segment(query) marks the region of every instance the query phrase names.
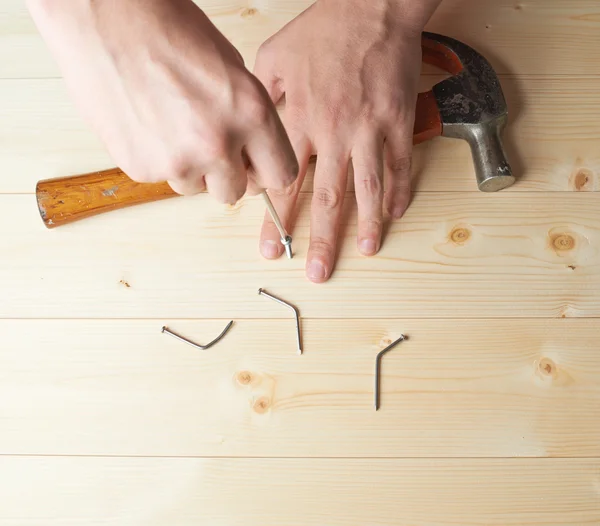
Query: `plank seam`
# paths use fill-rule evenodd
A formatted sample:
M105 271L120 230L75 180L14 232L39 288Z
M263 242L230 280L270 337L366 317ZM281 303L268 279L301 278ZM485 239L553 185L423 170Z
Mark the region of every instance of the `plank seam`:
M465 460L474 461L505 460L518 462L535 460L539 461L566 462L575 460L582 461L600 461L600 456L564 456L560 457L544 456L453 456L344 456L255 456L191 455L126 455L104 454L75 454L71 455L65 454L24 454L0 453L0 458L96 458L119 459L185 459L194 460L198 459L215 460L336 460L356 461L367 460L411 460L434 461L440 460L451 461L461 461Z
M300 317L305 321L391 321L400 321L404 322L424 320L457 321L527 321L556 321L563 323L579 320L595 320L600 319L600 315L596 316L576 316L566 317L558 316L554 317L540 316L509 317L499 316L475 317L445 317L441 316L433 317L384 317L380 316L368 317L363 316L359 317L354 316L340 317ZM106 318L102 317L94 318L58 317L36 317L26 318L0 317L0 321L24 322L29 321L60 321L83 322L103 322L107 321L120 322L145 321L161 323L166 322L204 322L221 321L226 322L231 320L238 321L289 321L287 317L246 318L241 317L215 318L206 317L200 318L174 318L168 317L124 318Z

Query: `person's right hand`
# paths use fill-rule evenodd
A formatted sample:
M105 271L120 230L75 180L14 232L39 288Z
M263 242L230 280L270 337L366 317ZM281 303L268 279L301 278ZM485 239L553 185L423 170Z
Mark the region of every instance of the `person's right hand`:
M157 182L167 180L175 191L182 194L194 194L205 189L219 201L232 204L244 195L249 181L253 192L261 188L284 189L295 180L298 170L296 157L275 108L262 84L246 69L239 53L191 0L120 0L116 1L28 0L29 9L41 33L58 62L72 96L84 117L103 141L115 163L137 182Z

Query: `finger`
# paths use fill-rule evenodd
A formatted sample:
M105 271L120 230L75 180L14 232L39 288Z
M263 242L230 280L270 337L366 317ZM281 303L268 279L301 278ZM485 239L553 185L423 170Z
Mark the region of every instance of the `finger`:
M294 147L299 163L299 173L294 183L282 190L269 190L269 195L284 227L289 231L292 218L296 205L298 197L304 181L312 151L312 147L308 139L304 136L299 136L294 142ZM270 259L275 259L279 257L283 254L284 248L281 242L281 236L272 219L269 213L266 212L262 228L260 242L260 251L263 257Z
M291 141L277 113L273 109L273 113L261 128L253 130L245 147L252 168L251 179L257 188L283 189L289 186L296 180L299 170L299 162L297 158Z
M268 120L259 130L252 130L252 140L245 147L251 160L252 167L251 176L251 187L254 193L258 188L283 189L292 184L298 175L299 163L285 128L275 109L273 107ZM254 68L254 74L263 85L272 101L275 105L281 99L285 91L283 80L276 70L275 56L270 47L265 42L258 51Z
M243 196L246 190L247 180L246 169L240 152L226 160L223 160L210 168L205 176L206 187L209 194L221 203L233 205Z
M352 160L354 171L355 191L358 208L358 235L357 239L359 252L364 255L369 256L376 254L380 248L383 222L383 139L377 134L372 134L360 143L352 152Z
M276 104L280 100L284 93L283 81L276 72L276 69L274 57L267 47L262 46L259 50L256 57L253 73L261 82L266 89L273 103Z
M310 244L307 257L306 272L309 279L317 284L323 282L330 278L334 266L338 233L341 217L343 201L347 183L349 156L340 152L323 151L321 148L318 153L317 163L315 172L314 191L311 209Z
M395 218L401 218L409 204L411 196L411 184L412 140L412 130L405 126L404 133L402 129L387 136L385 144L384 206L389 213Z
M194 195L206 191L206 186L204 173L197 169L189 172L185 177L178 178L177 180L169 180L167 181L171 188L177 193L181 195Z

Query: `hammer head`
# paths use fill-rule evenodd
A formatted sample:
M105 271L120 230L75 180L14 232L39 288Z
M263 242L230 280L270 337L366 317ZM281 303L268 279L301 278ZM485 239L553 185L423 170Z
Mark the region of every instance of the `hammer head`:
M442 124L442 136L464 139L470 144L479 190L486 192L495 192L512 185L515 181L502 144L502 134L507 123L508 111L505 99L497 76L488 61L473 49L465 44L449 37L432 33L423 33L423 60L455 74L453 76L435 85L432 90L438 106Z

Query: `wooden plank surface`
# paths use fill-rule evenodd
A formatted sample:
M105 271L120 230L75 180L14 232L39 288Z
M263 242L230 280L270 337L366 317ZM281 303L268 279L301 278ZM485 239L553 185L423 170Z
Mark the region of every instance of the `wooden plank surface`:
M311 460L254 459L234 460L208 459L22 458L0 457L0 470L7 475L0 480L0 491L4 498L0 526L140 525L150 526L177 525L246 526L250 523L265 526L349 526L409 524L415 526L524 526L589 525L600 524L600 463L596 460L459 460Z
M511 113L511 123L506 133L506 144L518 183L507 191L596 191L600 189L600 95L598 91L598 80L581 78L547 79L505 77L502 82ZM0 164L7 175L0 179L0 193L33 193L39 179L89 172L114 166L100 142L79 118L68 98L61 80L0 80ZM461 140L439 139L416 147L414 162L415 187L417 191L478 192L469 146ZM430 88L440 77L422 78L422 91ZM310 170L304 189L310 192L313 182L314 164ZM350 191L354 187L350 175Z
M600 7L596 0L531 0L524 2L513 0L445 0L427 28L462 40L489 56L493 66L499 73L525 75L598 75L598 65L600 61ZM311 4L313 0L263 0L250 4L242 0L198 0L219 28L239 49L250 68L253 64L256 51L262 42ZM3 0L0 6L0 78L36 78L57 77L59 73L28 15L23 0Z
M20 0L0 1L0 362L0 526L118 525L313 526L600 525L600 308L600 95L600 3L596 0L445 0L427 29L454 36L481 51L498 71L512 113L506 144L520 182L501 194L483 195L476 190L469 148L460 141L438 140L420 146L415 153L416 194L406 217L389 226L382 254L374 258L359 257L355 248L356 217L349 184L338 268L331 283L315 287L304 279L312 171L306 181L294 232L295 260L267 262L258 255L257 244L264 207L256 198L225 209L205 196L138 207L48 232L43 226L32 194L37 179L113 166L102 146L77 116L52 61ZM241 51L250 68L259 44L313 2L309 0L202 0L208 14ZM294 354L294 322L287 311L255 294L261 286L295 303L301 310L305 355ZM213 349L201 353L159 332L163 323L201 343L213 338L230 318L236 320L232 331ZM402 332L410 339L384 357L381 411L373 411L374 355ZM424 69L423 90L440 78Z
M227 320L6 320L0 322L4 343L0 351L0 452L7 454L281 457L580 457L600 455L600 324L595 320L422 320L400 319L356 320L303 319L304 356L296 355L294 320L238 320L224 339L213 348L203 353L160 333L163 324L203 344L221 332ZM374 355L403 332L410 338L388 354L383 362L382 403L379 413L373 409Z
M217 318L288 317L255 293L262 286L297 304L305 317L352 318L408 317L413 318L473 317L555 317L600 316L600 220L597 193L474 194L417 194L405 218L390 225L382 252L374 258L361 257L356 250L356 216L351 198L346 199L347 212L341 237L341 255L333 281L321 286L310 284L303 275L308 242L309 198L304 197L294 231L294 260L266 261L258 254L258 235L265 208L259 198L247 199L234 207L224 208L206 195L171 200L115 212L49 231L42 225L33 196L0 196L0 224L8 226L2 239L3 249L11 257L0 260L0 288L3 292L0 317L47 317L54 318L149 317ZM132 286L125 289L120 281L127 280Z

